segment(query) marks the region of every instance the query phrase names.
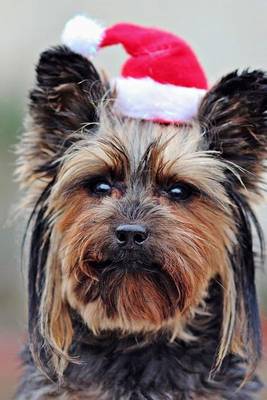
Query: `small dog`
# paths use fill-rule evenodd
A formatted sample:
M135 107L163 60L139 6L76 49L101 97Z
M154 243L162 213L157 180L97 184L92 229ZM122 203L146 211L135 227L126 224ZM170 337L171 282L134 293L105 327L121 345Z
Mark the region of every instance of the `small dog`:
M161 118L150 120L120 115L116 109L117 94L101 77L88 59L64 45L43 52L37 67L37 84L30 96L30 110L27 128L19 147L18 177L27 194L25 207L32 209L28 225L31 230L29 260L29 338L23 354L24 372L17 394L17 400L59 399L64 400L152 400L254 399L261 386L255 372L261 351L260 326L255 285L255 255L252 228L257 232L263 250L262 232L250 204L260 197L267 146L267 75L260 70L229 73L205 93L198 107L196 116L186 123L167 123Z

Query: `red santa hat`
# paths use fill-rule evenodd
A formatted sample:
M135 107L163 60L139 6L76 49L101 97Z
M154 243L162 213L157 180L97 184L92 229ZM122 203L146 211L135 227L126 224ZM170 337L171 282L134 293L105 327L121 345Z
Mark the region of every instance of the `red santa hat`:
M170 33L154 28L148 28L132 24L124 23L116 24L109 28L104 28L94 21L82 16L76 16L66 24L62 37L62 42L75 52L90 58L101 48L117 44L121 44L130 56L123 66L120 77L113 79L112 83L116 88L117 97L115 103L116 111L128 117L165 122L186 122L196 116L199 104L207 89L207 80L204 72L194 52L184 40Z

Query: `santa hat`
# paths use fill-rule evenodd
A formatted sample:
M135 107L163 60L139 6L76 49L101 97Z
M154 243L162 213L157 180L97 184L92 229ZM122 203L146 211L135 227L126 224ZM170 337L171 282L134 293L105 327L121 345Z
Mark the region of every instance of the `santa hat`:
M128 117L165 122L186 122L196 116L199 104L207 89L207 80L204 72L196 56L188 44L182 39L170 33L154 28L147 28L133 24L123 23L116 24L109 28L104 28L94 21L82 16L76 16L66 24L62 37L62 42L75 52L90 58L101 48L117 44L121 44L130 56L122 67L121 76L112 80L112 85L115 85L117 96L115 102L116 111Z

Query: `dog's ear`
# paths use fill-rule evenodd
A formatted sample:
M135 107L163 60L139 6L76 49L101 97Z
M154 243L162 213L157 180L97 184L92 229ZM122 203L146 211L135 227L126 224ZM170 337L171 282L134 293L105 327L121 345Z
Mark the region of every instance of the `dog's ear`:
M267 152L267 74L258 70L250 72L246 71L239 73L236 71L229 74L220 80L206 95L203 100L199 110L199 120L203 130L207 138L209 149L218 151L223 159L235 165L239 174L241 181L233 174L230 178L230 182L242 189L242 184L250 191L257 192L260 181L261 174L264 170L264 162Z
M234 276L234 289L238 294L236 301L236 323L234 335L231 339L235 352L246 352L247 357L253 371L260 356L261 349L260 326L255 283L255 251L252 230L257 234L261 248L264 249L263 236L255 215L249 203L251 194L260 194L261 176L265 169L265 161L267 154L267 75L261 71L245 71L241 73L235 71L224 77L212 88L208 91L200 106L199 113L199 119L204 135L207 139L208 149L218 152L220 157L230 165L227 174L227 189L233 205L233 217L236 222L237 234L237 240L230 257Z
M72 144L75 139L73 134L83 128L88 132L94 128L94 124L98 122L97 107L104 95L104 86L101 82L100 76L90 61L80 55L73 52L63 45L48 50L42 53L36 69L36 86L30 94L29 117L26 123L26 132L23 137L18 151L20 155L18 173L20 181L27 187L34 181L40 179L48 181L54 176L57 166L57 162L68 147Z

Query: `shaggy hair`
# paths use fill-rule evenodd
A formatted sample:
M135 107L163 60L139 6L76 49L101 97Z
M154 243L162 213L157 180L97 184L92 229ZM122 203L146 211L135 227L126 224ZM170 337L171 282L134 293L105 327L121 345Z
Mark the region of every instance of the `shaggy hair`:
M17 395L17 400L65 399L106 400L128 400L251 399L261 386L254 372L261 354L260 326L255 285L255 247L251 232L254 227L263 251L263 239L261 230L250 203L260 197L267 138L267 76L261 71L234 72L221 79L206 95L200 106L197 118L188 125L163 124L120 117L114 113L112 106L114 96L89 61L65 47L57 47L43 53L37 67L37 86L31 93L30 111L26 131L18 148L19 155L17 176L26 193L22 206L30 211L27 232L30 242L28 286L29 294L29 338L23 354L25 370ZM114 233L120 224L138 224L145 227L149 236L141 247L126 250L118 245Z

